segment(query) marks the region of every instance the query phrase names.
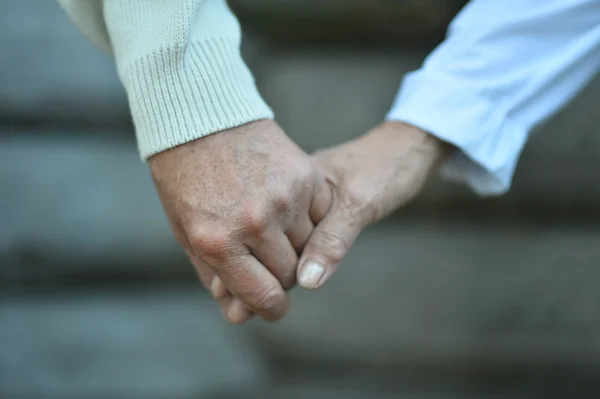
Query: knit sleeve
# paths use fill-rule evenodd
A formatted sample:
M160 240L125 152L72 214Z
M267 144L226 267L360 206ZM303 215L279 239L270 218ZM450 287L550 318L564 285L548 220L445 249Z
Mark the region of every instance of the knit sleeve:
M94 8L94 21L102 20L105 28L95 30L97 42L101 42L99 32L105 31L111 52L114 57L119 76L126 90L135 127L138 146L142 158L146 159L157 153L213 133L235 127L255 120L273 117L272 111L260 96L252 75L240 55L241 33L239 23L228 7L225 0L105 0L101 2L82 0L60 0L72 17L89 15ZM75 19L77 24L90 36L90 30L84 26L90 19Z

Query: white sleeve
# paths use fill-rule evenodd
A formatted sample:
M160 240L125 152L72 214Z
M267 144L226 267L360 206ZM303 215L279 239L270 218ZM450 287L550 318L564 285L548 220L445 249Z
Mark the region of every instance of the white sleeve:
M600 0L472 0L457 16L449 27L447 38L426 60L419 70L407 74L387 119L403 121L414 125L456 146L459 150L441 169L445 177L465 183L479 195L498 195L508 191L518 159L531 131L572 99L594 76L600 67Z

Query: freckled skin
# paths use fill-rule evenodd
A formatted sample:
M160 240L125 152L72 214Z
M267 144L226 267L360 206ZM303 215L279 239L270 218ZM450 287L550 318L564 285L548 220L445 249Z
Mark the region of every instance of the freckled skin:
M176 237L192 261L202 282L221 303L225 317L233 323L241 323L255 311L266 320L277 320L287 312L288 300L286 292L294 283L298 259L297 244L306 242L315 222L324 216L331 202L331 192L314 160L295 145L272 120L262 120L202 138L155 155L149 162L155 185Z
M451 146L416 128L400 122L387 122L375 128L363 136L341 145L318 152L314 155L323 169L326 179L333 188L334 192L332 205L326 216L314 230L302 253L298 277L301 284L310 289L318 288L326 282L360 233L367 226L385 217L417 196L434 169L452 150ZM326 272L316 281L308 281L304 285L301 276L306 264L319 264Z
M156 187L176 237L190 258L202 282L218 301L225 317L233 324L245 323L254 313L269 321L280 319L288 311L287 291L298 281L306 288L318 288L326 282L360 233L366 226L385 217L417 196L433 170L453 150L450 146L414 127L401 123L384 123L363 136L344 144L308 156L289 140L274 122L265 120L256 122L200 139L154 156L149 162ZM321 264L324 274L314 274L311 281L302 279L302 273L309 264Z

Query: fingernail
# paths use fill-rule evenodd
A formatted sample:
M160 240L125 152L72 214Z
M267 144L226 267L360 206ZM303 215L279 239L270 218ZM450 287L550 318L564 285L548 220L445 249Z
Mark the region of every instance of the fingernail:
M299 279L299 284L303 287L309 289L313 289L318 287L319 282L325 273L325 268L321 265L315 262L311 261L307 261L304 265L300 272Z

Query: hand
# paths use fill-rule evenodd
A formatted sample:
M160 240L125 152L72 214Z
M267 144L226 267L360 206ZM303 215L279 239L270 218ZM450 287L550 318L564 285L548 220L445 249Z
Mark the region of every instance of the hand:
M334 192L331 209L315 229L302 253L298 275L298 282L305 288L312 289L320 287L330 277L357 237L366 226L381 219L417 196L434 168L450 150L450 146L421 130L400 122L386 122L360 138L336 147L321 151L314 155L324 169L326 177Z
M272 120L262 120L202 138L156 155L149 160L154 182L176 237L192 261L202 282L219 301L226 317L231 323L242 323L254 312L267 320L277 320L285 314L288 306L288 298L285 290L294 285L299 254L316 224L326 214L331 202L331 191L312 158L299 149Z

